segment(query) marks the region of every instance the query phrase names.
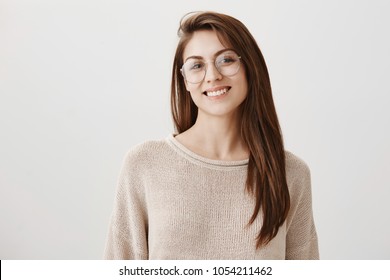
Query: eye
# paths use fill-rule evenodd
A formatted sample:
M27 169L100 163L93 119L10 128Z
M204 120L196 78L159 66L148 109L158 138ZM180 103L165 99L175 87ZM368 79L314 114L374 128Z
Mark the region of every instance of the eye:
M203 70L204 68L204 64L205 66L204 62L200 61L189 61L187 62L185 67L186 71L190 71L194 72Z
M202 68L202 64L200 63L194 63L191 67L190 69L198 69Z
M236 54L232 53L226 53L228 54L223 54L216 59L217 64L222 66L225 65L229 65L236 62L238 60L238 56Z
M204 65L204 63L200 62L196 62L191 65L191 70L195 70L202 69Z
M228 57L224 57L221 61L221 63L230 63L236 61L232 58Z

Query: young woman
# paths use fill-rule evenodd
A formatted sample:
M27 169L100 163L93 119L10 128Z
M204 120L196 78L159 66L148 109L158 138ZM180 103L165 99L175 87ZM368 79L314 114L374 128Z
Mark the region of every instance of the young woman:
M273 101L268 71L262 54L255 40L247 29L240 21L227 15L209 12L191 13L182 20L179 30L180 39L174 59L171 92L172 113L176 132L161 141L148 141L133 148L127 154L121 172L105 250L105 258L111 259L319 259L317 236L312 211L310 172L306 163L290 152L284 150L282 135Z

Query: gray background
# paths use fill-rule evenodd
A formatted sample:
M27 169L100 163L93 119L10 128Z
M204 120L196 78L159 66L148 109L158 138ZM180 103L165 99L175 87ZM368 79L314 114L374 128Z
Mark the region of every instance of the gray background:
M311 168L314 210L322 259L390 259L389 191L390 181L390 141L389 122L390 88L388 78L390 72L389 1L225 1L170 1L68 0L60 1L0 0L0 259L101 259L118 176L123 157L128 149L144 140L164 138L173 131L170 114L169 97L171 66L177 40L176 33L180 18L191 10L211 10L226 13L238 18L248 27L259 43L269 68L276 106L284 134L286 148L304 159Z

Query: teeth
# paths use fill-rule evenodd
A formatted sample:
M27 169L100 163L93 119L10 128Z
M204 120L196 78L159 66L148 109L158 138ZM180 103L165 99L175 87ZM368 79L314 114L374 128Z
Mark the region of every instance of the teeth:
M218 96L226 93L228 90L229 89L225 88L220 90L215 91L207 92L207 96Z

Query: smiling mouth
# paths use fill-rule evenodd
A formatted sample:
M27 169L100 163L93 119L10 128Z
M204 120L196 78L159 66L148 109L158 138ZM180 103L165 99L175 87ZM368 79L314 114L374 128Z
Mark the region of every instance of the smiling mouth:
M203 94L209 97L213 97L222 95L227 93L231 88L232 87L227 87L219 90L213 91L204 91Z

